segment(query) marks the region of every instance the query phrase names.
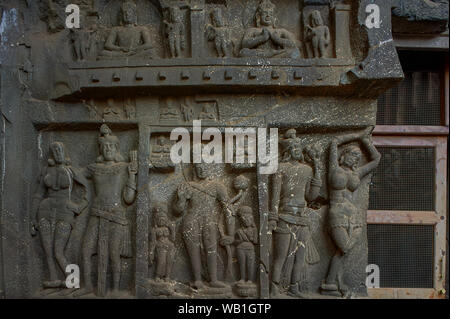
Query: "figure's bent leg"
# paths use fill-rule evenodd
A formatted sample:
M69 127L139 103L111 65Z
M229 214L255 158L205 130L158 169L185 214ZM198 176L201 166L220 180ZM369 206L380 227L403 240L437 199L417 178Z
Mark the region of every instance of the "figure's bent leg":
M42 217L39 222L39 228L41 237L42 245L43 245L49 270L50 280L48 281L44 281L44 287L49 288L60 287L60 282L58 279L56 266L53 249L53 237L52 226L50 221Z
M332 236L335 243L341 250L344 254L348 253L355 245L358 241L362 232L362 231L361 227L355 228L353 231L351 236L350 237L347 231L344 227L334 227L332 230Z
M274 244L273 253L274 255L273 260L273 264L271 284L271 296L276 298L280 294L278 285L280 284L281 279L281 275L282 269L286 259L289 249L291 238L291 234L287 232L288 229L286 224L283 222L279 222L279 230L274 232L273 233L273 240ZM283 228L283 232L279 231Z
M296 246L297 251L295 257L292 276L291 279L291 284L300 283L300 281L306 277L306 244L308 243L310 235L309 228L307 227L300 227L297 233L298 243Z
M296 233L297 241L295 247L296 251L292 252L293 253L295 252L294 258L294 262L291 275L291 280L289 290L289 294L298 297L304 298L307 297L300 292L300 285L306 277L306 245L308 240L309 232L309 227L299 227Z
M325 283L321 285L323 290L334 291L338 291L338 276L340 272L342 267L342 263L343 255L345 254L344 249L346 249L349 239L347 231L344 227L333 227L332 232L332 237L336 244L338 248L335 254L332 259L327 277Z
M70 236L72 227L68 222L58 221L55 228L55 255L59 265L64 273L66 272L66 268L69 263L65 255L65 249Z

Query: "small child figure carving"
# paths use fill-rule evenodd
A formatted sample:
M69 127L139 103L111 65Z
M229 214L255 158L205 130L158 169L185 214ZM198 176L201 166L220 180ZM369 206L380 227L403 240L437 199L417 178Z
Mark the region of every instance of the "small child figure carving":
M238 212L241 226L237 231L235 241L237 251L237 255L240 267L240 280L237 284L243 284L245 283L250 284L254 281L255 269L255 246L258 242L258 230L254 221L252 209L247 206L241 206Z
M174 244L175 238L175 224L171 223L167 215L167 205L159 202L154 209L155 216L154 217L154 224L151 230L150 246L149 248L150 264L153 265L156 261L155 279L158 281L169 281L174 258L175 248Z

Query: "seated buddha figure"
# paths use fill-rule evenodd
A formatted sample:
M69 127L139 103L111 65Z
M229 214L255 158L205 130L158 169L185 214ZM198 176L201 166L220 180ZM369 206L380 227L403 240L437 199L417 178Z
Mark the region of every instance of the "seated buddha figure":
M121 5L122 25L114 28L110 32L105 43L104 49L100 54L101 57L123 57L140 56L151 57L152 51L151 38L149 30L144 26L137 26L137 8L135 3L129 0L127 0Z
M252 27L247 29L242 40L242 48L240 52L240 57L262 57L269 58L273 57L282 58L300 58L300 51L298 47L299 41L297 41L292 33L285 29L275 27L275 20L274 15L275 5L268 0L262 0L258 6L255 16L256 27Z

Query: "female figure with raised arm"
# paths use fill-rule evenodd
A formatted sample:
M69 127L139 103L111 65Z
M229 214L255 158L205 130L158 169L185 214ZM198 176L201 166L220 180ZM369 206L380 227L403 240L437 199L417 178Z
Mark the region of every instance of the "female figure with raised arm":
M329 271L326 279L321 288L323 294L340 295L344 295L348 292L342 282L343 266L343 258L347 256L354 248L356 243L361 240L363 222L358 216L358 209L355 203L353 196L355 192L359 187L361 183L361 179L373 171L378 165L381 157L369 137L371 130L366 130L361 133L350 134L338 137L333 139L330 145L329 180L330 196L329 225L331 229L331 236L337 247L335 254L332 259ZM355 145L346 146L342 151L339 157L338 147L343 144L348 143L353 141L360 141L362 145L367 151L369 155L369 162L359 168L359 163L362 157L362 153L359 147Z

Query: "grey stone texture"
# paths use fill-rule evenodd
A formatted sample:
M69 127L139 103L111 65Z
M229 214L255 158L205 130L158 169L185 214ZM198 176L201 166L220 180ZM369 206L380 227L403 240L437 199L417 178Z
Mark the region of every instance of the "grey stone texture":
M366 215L370 177L380 158L371 141L371 132L376 122L376 97L404 77L391 35L391 7L383 0L337 1L258 0L242 1L72 0L81 8L81 29L65 29L65 1L10 1L1 1L0 48L1 166L0 295L7 298L309 298L366 296L365 284L367 257ZM260 164L174 164L170 159L170 132L180 126L192 132L193 120L202 120L202 128L278 128L279 171L270 175L260 174ZM380 28L366 28L366 5L376 3L380 8L383 22ZM81 289L68 289L65 285L67 263L80 266Z

